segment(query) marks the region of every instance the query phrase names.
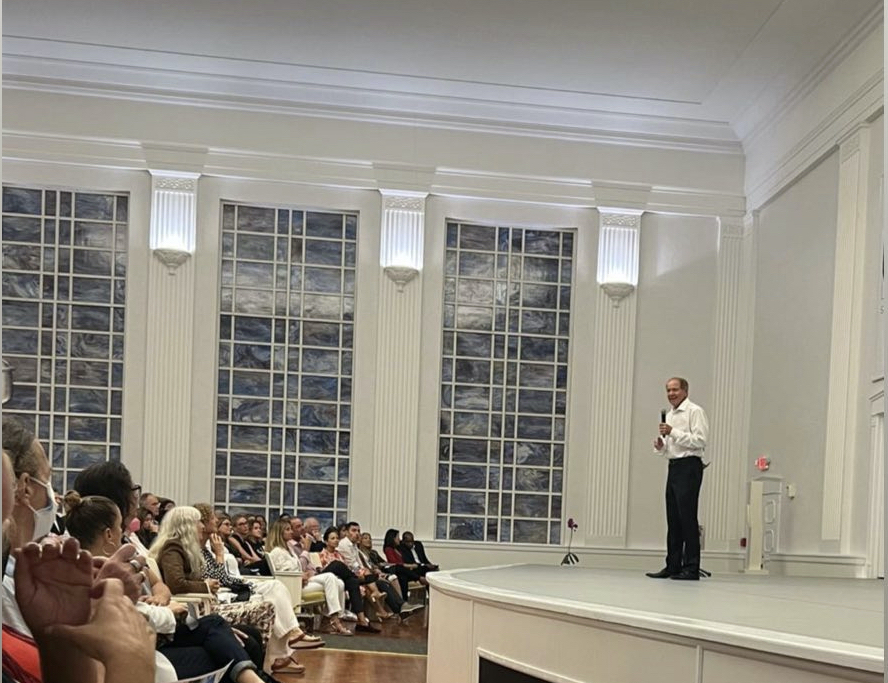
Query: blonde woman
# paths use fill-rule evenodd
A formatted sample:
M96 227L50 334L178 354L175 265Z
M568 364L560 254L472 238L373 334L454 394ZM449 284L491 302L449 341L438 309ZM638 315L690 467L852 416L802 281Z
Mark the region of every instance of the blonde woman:
M293 539L294 533L289 521L279 520L272 525L266 540L266 558L274 571L292 571L301 572L303 587L313 586L324 590L331 633L349 636L354 635L341 622L345 601L345 587L343 581L331 573L317 573L308 560L308 552L299 547L303 552L298 555L294 554L289 543ZM304 553L304 563L301 556Z
M177 506L169 511L164 517L157 537L149 553L156 559L165 582L174 595L182 593L217 593L222 585L218 578L206 578L207 563L202 551L202 537L206 533L200 510L189 506ZM303 673L305 668L296 660L291 648L302 635L297 623L281 634L281 621L278 617L278 611L270 600L261 603L270 607L265 613L272 615L273 623L266 651L267 668L273 673ZM237 623L238 618L253 619L252 612L240 612L241 602L234 605L221 606L219 613ZM286 610L295 624L292 607L288 604ZM262 630L265 624L253 624ZM237 611L233 614L228 608L232 608Z

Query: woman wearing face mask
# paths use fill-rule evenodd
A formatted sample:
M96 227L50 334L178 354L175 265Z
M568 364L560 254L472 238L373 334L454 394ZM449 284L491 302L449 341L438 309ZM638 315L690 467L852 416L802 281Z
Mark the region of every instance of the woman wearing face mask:
M154 650L144 621L123 593L123 584L118 580L100 580L91 586L90 553L81 553L76 539L69 539L60 546L50 544L41 550L35 543L15 552L19 560L16 576L21 582L28 621L35 629L22 633L3 625L3 680L18 683L95 683L102 680L106 683L151 683L154 676ZM14 494L15 476L10 456L3 451L3 523L11 516ZM104 637L110 630L116 634L114 640Z
M56 501L50 482L51 469L43 447L32 432L18 419L12 416L3 418L2 427L3 450L8 453L13 469L13 505L10 517L11 522L5 532L5 539L10 549L21 548L33 540L38 540L49 532L56 515ZM3 581L3 623L21 633L29 632L15 599L12 580L15 564L13 558L9 558L5 565L5 574L10 579Z
M3 420L3 447L11 456L15 477L15 504L12 515L17 531L16 538L10 541L18 541L20 546L32 540L38 540L49 533L58 513L56 499L51 483L51 468L43 447L32 432L17 418L8 417Z

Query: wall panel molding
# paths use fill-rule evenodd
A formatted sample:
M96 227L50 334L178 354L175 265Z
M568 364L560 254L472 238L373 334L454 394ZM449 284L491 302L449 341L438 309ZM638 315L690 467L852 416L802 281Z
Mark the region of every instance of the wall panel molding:
M591 340L593 371L591 395L592 412L591 416L590 463L587 498L588 502L587 544L608 546L625 544L627 527L629 473L637 300L637 293L632 291L616 306L599 286L595 294L597 314ZM599 251L608 250L604 234L606 226L618 226L623 231L640 230L641 212L599 211L600 233ZM623 255L628 271L634 271L637 279L639 244L636 236L631 250Z
M192 419L191 409L194 312L194 259L188 258L173 270L157 259L151 258L148 275L148 300L147 355L151 360L146 369L144 450L146 462L152 463L143 476L143 488L180 502L189 500L190 491L189 470L188 445L191 439ZM151 244L153 249L174 243L193 251L196 225L196 200L198 179L195 174L178 175L162 173L153 175L152 190Z
M852 475L851 466L857 447L858 406L860 402L861 351L863 334L866 240L869 191L868 181L870 134L868 126L860 126L840 144L840 158L832 324L830 355L829 393L826 423L821 540L827 543L837 544L840 552L848 552L850 548L852 505Z
M380 270L378 276L379 317L377 323L377 344L375 406L376 435L373 448L372 501L370 528L374 534L382 534L386 528L413 528L415 518L421 347L422 279L421 275L408 282L401 289ZM380 257L384 264L405 262L421 271L424 243L425 196L385 191L382 197L382 238L380 246Z
M743 220L720 217L717 271L717 289L712 401L710 420L711 427L710 442L707 449L714 465L705 472L700 519L705 528L707 547L713 550L731 550L744 531L743 511L745 502L743 498L746 454L751 363L749 359L752 336L750 306L754 284L751 272L753 265L752 243L758 216L750 215Z

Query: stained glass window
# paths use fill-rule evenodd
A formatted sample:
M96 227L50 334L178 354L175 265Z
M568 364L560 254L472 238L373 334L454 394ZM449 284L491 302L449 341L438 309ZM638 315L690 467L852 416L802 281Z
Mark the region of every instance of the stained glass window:
M225 203L222 208L221 301L218 359L217 442L215 469L215 502L220 507L274 517L283 512L317 516L324 525L346 514L348 502L352 388L357 215L346 213L331 213Z
M2 224L2 354L14 369L15 392L3 412L20 415L34 428L52 463L54 489L63 492L72 486L76 473L93 463L120 459L128 218L128 195L4 186L3 191Z
M569 335L574 245L574 231L487 226L452 222L447 224L444 287L443 352L441 380L436 538L443 539L506 542L560 543L567 401Z

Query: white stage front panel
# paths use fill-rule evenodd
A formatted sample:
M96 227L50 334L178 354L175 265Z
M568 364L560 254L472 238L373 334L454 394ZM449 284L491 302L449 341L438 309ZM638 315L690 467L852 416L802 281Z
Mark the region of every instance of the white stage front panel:
M428 683L477 682L479 656L550 682L649 681L654 673L660 683L716 683L732 681L881 681L884 664L882 582L868 580L807 578L729 574L693 582L649 579L639 572L573 567L518 565L503 567L430 573L434 604L430 616Z

